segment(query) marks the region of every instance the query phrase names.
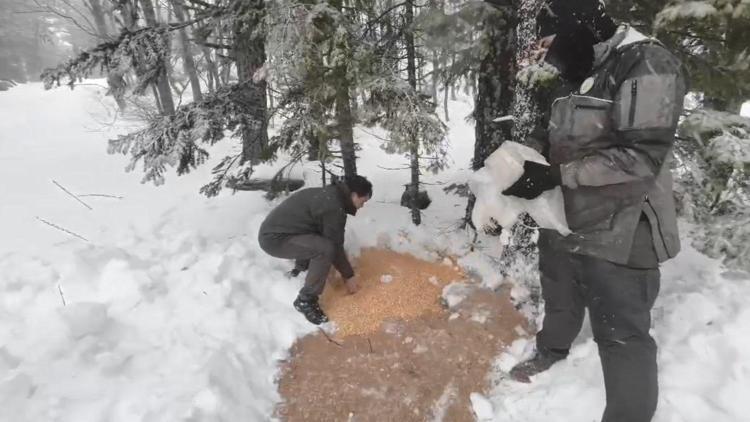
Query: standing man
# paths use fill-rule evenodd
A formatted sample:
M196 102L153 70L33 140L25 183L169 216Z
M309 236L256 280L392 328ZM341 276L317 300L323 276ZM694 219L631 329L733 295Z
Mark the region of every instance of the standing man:
M536 336L537 352L532 358L515 366L510 373L514 379L525 382L565 357L581 326L587 308L603 371L607 402L603 422L648 422L654 414L658 399L656 343L649 333L651 309L658 293L660 280L659 263L675 256L680 249L669 164L676 128L686 92L686 83L680 63L663 45L627 26L617 27L598 0L548 0L537 20L541 47L547 49L546 60L558 68L563 79L578 88L569 96L557 99L552 106L548 131L550 167L526 161L524 175L503 193L529 199L557 186L562 186L567 221L573 233L566 237L548 230L541 230L539 242L541 282L545 307L543 326Z
M262 249L270 255L279 258L296 260L295 269L290 273L295 276L304 270L308 270L304 285L294 303L295 309L302 313L310 322L317 325L329 321L318 303L318 297L323 292L331 264L335 267L345 280L346 286L350 293L355 293L358 289L353 270L344 250L344 237L347 215L354 215L372 197L372 184L363 176L355 176L326 187L304 189L293 194L272 210L261 225L259 232L259 242Z

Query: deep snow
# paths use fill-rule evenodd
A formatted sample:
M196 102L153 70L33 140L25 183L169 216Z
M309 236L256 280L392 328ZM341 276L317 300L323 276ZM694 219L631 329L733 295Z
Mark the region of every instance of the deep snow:
M141 175L124 173L126 157L106 155L106 139L124 130L127 122L106 126L112 119L111 104L98 80L72 91L63 88L44 92L38 83L16 87L0 96L0 243L0 421L266 421L279 398L274 383L278 359L283 359L294 339L313 330L290 306L300 283L282 277L290 264L266 256L256 245L257 227L272 206L258 193L225 191L218 198L206 199L198 194L198 188L209 179L211 165L236 146L234 140L216 146L211 163L184 177L170 176L162 187L139 184ZM661 397L655 421L747 421L743 398L750 397L750 341L745 335L750 328L750 280L747 274L724 271L718 263L689 248L663 268L662 292L654 310L654 330L659 346ZM359 171L373 180L376 196L348 226L347 245L355 253L361 246L386 246L435 260L443 251L463 256L459 261L493 287L502 281L492 264L500 246L491 239L474 253L467 253L468 236L455 228L466 207L463 199L441 193L445 185L468 180L474 128L464 119L472 110L468 100L451 102L452 168L427 179L433 200L420 228L411 227L408 211L398 205L409 170L384 170L407 163L400 157L389 156L378 148L378 129L359 129L354 133L362 147ZM477 395L472 398L484 421L490 414L500 421L597 421L604 406L604 393L596 350L589 331L584 330L568 359L525 386L500 379L501 372L531 350L531 341L519 341L497 360L496 387L487 398ZM94 210L89 210L54 184L53 180L77 195L106 194L123 198L81 196ZM38 217L85 237L86 242L42 223ZM294 169L312 182L318 179L313 166Z

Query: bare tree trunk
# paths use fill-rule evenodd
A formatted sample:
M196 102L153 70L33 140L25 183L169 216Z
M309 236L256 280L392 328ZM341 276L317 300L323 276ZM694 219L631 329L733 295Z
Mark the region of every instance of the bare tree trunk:
M444 99L443 103L444 107L444 113L446 122L449 122L450 120L448 107L448 103L449 89L450 85L448 80L446 79L445 83L444 84Z
M460 79L457 79L451 76L450 93L452 102L457 100L456 93L456 84L460 82ZM455 65L456 54L454 52L451 56L451 69L453 69Z
M413 0L406 0L405 5L405 41L407 53L407 73L408 83L416 93L417 86L416 73L416 56L414 36L414 5ZM410 144L410 157L411 183L409 187L411 200L411 210L412 220L415 225L421 225L421 214L417 204L420 182L419 153L419 139L417 133L413 133Z
M214 93L218 88L220 84L220 78L218 68L215 61L212 58L211 52L209 48L203 46L202 51L206 64L208 72L207 76L208 82L208 89L210 93Z
M156 86L158 94L158 101L161 105L161 110L164 115L173 115L175 111L175 108L166 68L164 68L157 79ZM153 3L152 0L140 0L143 12L147 25L154 27L158 25Z
M524 285L531 291L532 300L537 303L540 289L537 272L538 262L538 254L534 239L536 230L529 228L529 224L517 224L512 227L509 242L504 248L501 257L507 276ZM512 139L517 142L526 143L528 137L536 127L540 125L543 117L543 113L540 106L538 86L526 85L517 82L515 86L512 113L514 120ZM517 12L517 18L515 42L515 61L516 66L528 60L533 49L536 33L536 23L535 18L542 5L544 0L520 0ZM525 215L526 223L532 221Z
M232 55L234 51L226 50L224 52L223 58L221 54L218 50L216 51L220 77L219 79L222 86L228 85L230 81L231 71L231 61L228 56ZM227 43L225 41L226 37L227 39L225 32L220 28L218 32L217 31L216 43L221 44Z
M202 96L199 79L198 77L194 60L191 51L190 44L186 28L179 29L181 47L183 59L184 69L189 79L194 101L202 101ZM185 16L184 5L181 0L172 0L173 12L178 22L183 23L186 21Z
M126 88L126 84L122 74L115 71L109 71L107 74L107 82L109 89L108 94L112 95L116 102L120 110L124 110L127 106L124 98L124 92ZM103 8L100 0L89 0L85 3L93 18L97 33L101 41L108 40L109 36Z
M275 109L274 108L274 98L272 90L271 83L267 81L267 94L268 104L271 110ZM269 126L273 128L274 124L272 114L269 118Z
M339 138L344 168L344 174L346 178L351 177L357 174L356 161L356 156L353 132L353 119L350 102L350 94L348 82L343 82L337 86L336 105L336 112Z
M333 70L337 80L336 91L335 110L338 129L338 135L340 143L345 177L351 177L357 175L355 145L353 131L354 121L351 106L351 90L347 64L342 62ZM338 45L334 45L332 50L337 54L349 57L350 53L348 47L344 42ZM343 11L343 0L332 0L331 5L339 11Z
M484 166L484 161L506 140L511 138L511 122L499 123L492 122L495 118L511 114L513 101L513 88L515 69L515 53L514 44L515 22L512 15L505 17L506 26L501 27L493 23L499 19L495 13L485 16L486 40L481 41L488 47L485 54L481 59L479 71L478 92L475 101L474 117L475 121L475 141L474 156L472 162L472 170L476 171ZM471 225L471 216L476 198L470 194L466 212L466 224ZM469 86L469 78L467 78L467 89Z
M431 90L431 94L433 103L438 104L437 92L438 82L438 70L440 67L439 59L437 51L432 51L432 67Z
M239 13L240 19L234 24L234 47L233 52L236 62L238 78L238 82L243 87L239 95L247 113L247 119L242 132L243 145L242 162L250 161L253 165L260 162L268 145L267 122L267 86L264 75L258 73L266 62L265 45L265 35L256 28L261 25L265 12L265 5L264 0L246 0L241 3Z

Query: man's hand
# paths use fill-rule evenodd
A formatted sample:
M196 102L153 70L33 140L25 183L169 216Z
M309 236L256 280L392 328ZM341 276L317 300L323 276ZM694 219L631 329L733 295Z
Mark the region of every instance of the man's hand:
M550 166L531 161L524 161L524 173L514 184L502 192L503 195L515 196L521 198L529 200L536 198L544 192L553 188L561 184L560 170L559 166Z
M356 276L355 276L345 280L345 285L349 294L355 294L359 289L359 285L358 285Z

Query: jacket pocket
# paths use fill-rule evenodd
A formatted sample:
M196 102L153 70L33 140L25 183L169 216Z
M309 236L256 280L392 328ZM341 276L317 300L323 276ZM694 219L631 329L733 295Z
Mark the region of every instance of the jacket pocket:
M571 120L571 134L575 142L580 145L586 145L611 129L610 119L611 101L595 97L579 96L573 96L571 103L572 107Z
M676 76L671 74L649 74L635 77L625 80L620 87L616 96L614 117L616 121L615 126L616 130L635 130L669 128L676 124L677 108L683 105L676 99Z
M613 198L608 198L602 195L600 187L580 187L575 189L569 189L565 188L563 191L566 216L569 228L574 232L579 233L586 233L612 230L615 216L620 207L620 202Z

